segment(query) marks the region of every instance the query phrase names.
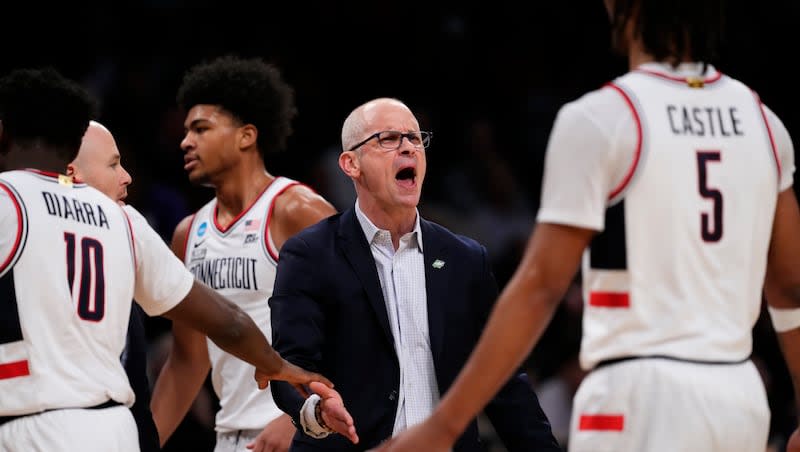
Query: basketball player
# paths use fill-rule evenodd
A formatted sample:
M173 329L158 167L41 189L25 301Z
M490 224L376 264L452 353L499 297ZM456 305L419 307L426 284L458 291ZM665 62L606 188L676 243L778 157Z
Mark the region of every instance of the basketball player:
M186 133L181 145L185 155L185 168L191 183L214 186L216 196L195 214L183 220L174 232L172 248L196 277L235 302L251 316L267 337L271 337L268 300L272 292L279 249L288 237L336 212L331 204L306 186L288 178L272 176L266 169L264 161L267 153L283 150L291 130L291 121L296 113L292 88L283 81L277 68L258 59L245 59L227 56L195 66L187 72L178 93L178 102L187 112L184 125ZM276 406L270 393L260 392L247 383L252 379L253 366L219 348L198 332L180 324L173 324L174 346L155 384L152 409L162 443L170 436L186 413L210 369L213 387L220 401L220 408L216 415L217 452L257 450L287 451L296 430L289 417Z
M213 338L219 345L256 365L258 385L265 388L266 378L281 378L299 385L327 380L283 361L249 317L234 305L192 277L169 253L153 229L141 230L145 237L133 237L128 218L116 202L90 187L59 173L75 158L92 112L92 103L87 92L52 69L21 69L0 78L0 149L10 170L0 174L0 378L0 451L139 451L136 424L130 412L134 397L120 361L133 296L151 316L159 314L193 325ZM143 265L157 258L160 265Z
M748 87L708 64L718 41L721 19L720 0L606 0L616 45L627 54L631 72L561 108L548 144L539 220L518 270L506 288L471 359L430 420L380 449L389 451L444 450L525 357L541 335L582 258L585 308L580 362L589 372L574 398L569 451L765 451L770 415L763 383L751 359L751 331L760 311L763 286L796 389L800 369L800 215L793 187L794 151L787 129Z
M95 121L90 121L76 158L68 165L66 174L99 190L114 201L123 204L127 194L127 188L132 180L130 175L122 165L121 156L114 137L106 127ZM144 328L144 313L138 303L132 303L131 311L124 350L122 354L122 362L135 396L135 401L131 410L137 425L140 447L143 452L157 452L160 447L156 428L149 407L151 398L149 381L147 375L147 360L146 351L148 346ZM134 209L128 205L123 205L135 231L139 227L147 227L138 224L139 221L147 221Z

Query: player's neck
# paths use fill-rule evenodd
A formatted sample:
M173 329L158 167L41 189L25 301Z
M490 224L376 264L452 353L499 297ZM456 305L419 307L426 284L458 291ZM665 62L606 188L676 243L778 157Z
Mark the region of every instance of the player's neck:
M674 64L688 62L694 62L690 55L685 55L681 57L674 57L672 56L662 60L658 60L651 54L646 51L640 41L636 40L631 42L628 54L629 70L634 70L643 64L656 62L661 63Z
M16 147L12 147L7 154L5 158L5 165L8 170L31 168L54 173L65 174L69 161L59 157L53 150L38 146L22 148Z
M263 166L257 167L253 166L251 170L240 172L235 175L231 174L215 185L215 189L217 201L217 213L219 222L224 224L226 221L234 218L247 208L252 205L255 201L264 191L269 184L276 178L268 173Z

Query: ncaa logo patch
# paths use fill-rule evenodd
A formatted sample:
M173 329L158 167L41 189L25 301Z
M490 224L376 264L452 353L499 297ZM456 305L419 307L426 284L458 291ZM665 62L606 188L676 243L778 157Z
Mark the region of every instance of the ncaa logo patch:
M203 222L198 228L197 232L197 236L200 237L202 237L205 233L207 229L207 222Z

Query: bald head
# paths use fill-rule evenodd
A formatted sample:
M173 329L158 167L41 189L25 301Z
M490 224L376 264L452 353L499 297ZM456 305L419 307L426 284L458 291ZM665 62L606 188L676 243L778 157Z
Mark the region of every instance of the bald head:
M67 174L73 176L78 180L86 183L102 192L107 196L121 203L127 195L127 187L131 182L131 177L121 164L121 157L114 137L106 127L95 121L91 121L83 138L77 157L67 166Z
M349 149L364 138L365 133L369 128L376 115L379 112L387 108L398 108L406 110L410 113L410 109L400 100L393 98L378 98L369 101L359 106L350 113L345 120L342 129L342 149L345 150Z

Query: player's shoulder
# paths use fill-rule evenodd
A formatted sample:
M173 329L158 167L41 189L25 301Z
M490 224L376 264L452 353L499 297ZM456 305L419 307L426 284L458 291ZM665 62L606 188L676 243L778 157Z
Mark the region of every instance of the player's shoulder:
M629 107L624 97L614 87L612 82L585 93L574 99L563 104L558 113L558 122L577 125L588 121L598 125L602 129L613 127L613 123L621 117L625 117Z
M285 187L276 194L275 203L275 210L284 209L290 211L298 209L305 209L314 208L323 205L332 207L328 201L315 190L305 183L289 179L288 178Z
M132 206L128 204L125 204L121 207L132 223L136 222L138 223L142 222L147 223L147 221L143 214L140 213L137 209Z
M323 219L337 212L333 205L322 196L309 186L301 182L293 181L279 193L275 199L272 213L277 221L281 221L297 225L297 229L302 229Z

